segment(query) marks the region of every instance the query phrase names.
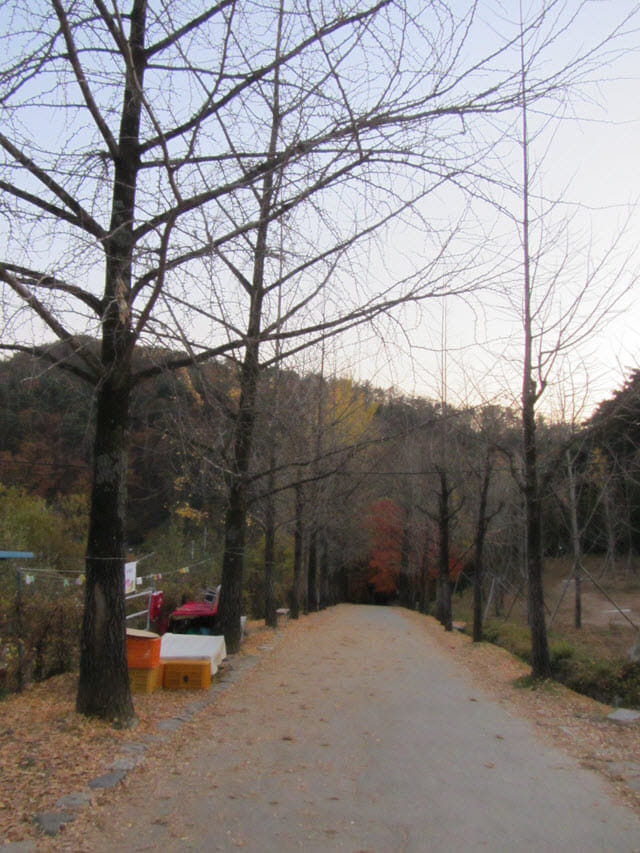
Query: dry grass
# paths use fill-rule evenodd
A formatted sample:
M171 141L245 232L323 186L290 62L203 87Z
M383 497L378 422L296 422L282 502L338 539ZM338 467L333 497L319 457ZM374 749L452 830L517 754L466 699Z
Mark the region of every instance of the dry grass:
M56 803L63 796L86 789L89 781L107 772L111 763L127 743L151 740L157 736L157 723L178 716L195 699L192 691L158 691L151 695L134 694L137 721L134 727L126 730L116 729L104 722L88 719L75 712L76 675L67 674L28 687L21 695L12 695L0 703L0 843L39 837L32 820L38 812L55 810ZM251 654L271 634L254 622L243 646L242 654Z
M555 613L550 635L552 639L565 640L579 649L587 649L590 656L604 660L625 661L638 633L626 618L616 609L616 604L640 629L640 574L631 574L619 565L615 572L603 573L603 558L587 557L583 562L585 567L599 585L603 587L614 603L584 574L581 585L582 629L574 628L575 602L575 584L571 579L572 561L567 558L548 559L545 565L544 587L548 622ZM507 595L504 601L504 608L499 619L508 613L508 624L526 626L526 601L523 593L518 597ZM453 596L454 618L470 623L472 610L472 590L466 589L462 597ZM489 618L493 616L494 608L490 607Z

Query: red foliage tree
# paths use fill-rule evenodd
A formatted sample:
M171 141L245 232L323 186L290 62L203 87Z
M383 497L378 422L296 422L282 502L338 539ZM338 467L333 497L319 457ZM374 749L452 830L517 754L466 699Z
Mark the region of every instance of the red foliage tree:
M370 506L368 521L370 530L371 544L367 585L376 599L389 599L395 595L401 566L401 557L403 533L403 510L389 498L382 498Z

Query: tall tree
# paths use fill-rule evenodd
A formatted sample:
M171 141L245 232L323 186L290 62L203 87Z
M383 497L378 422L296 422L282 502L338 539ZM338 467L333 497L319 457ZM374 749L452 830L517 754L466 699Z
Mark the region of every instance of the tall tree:
M521 157L521 179L519 183L521 207L521 215L518 221L522 264L521 314L523 347L521 399L522 435L522 485L525 509L525 555L527 570L529 624L531 632L531 658L533 675L547 678L551 673L545 614L543 583L544 554L542 512L544 493L540 469L537 412L539 402L562 355L591 333L597 324L603 320L620 294L615 284L619 269L608 287L594 299L594 294L605 260L589 264L577 289L561 295L562 278L568 267L568 252L557 254L557 234L550 243L556 255L546 270L543 258L551 211L542 211L542 196L537 197L538 208L535 217L533 189L535 172L532 156L536 137L540 135L540 126L531 128L530 78L533 54L537 48L525 23L522 3L520 3L519 39L520 119L519 141ZM578 78L590 67L603 45L609 45L612 37L605 35L599 45L570 62L574 76ZM611 249L604 256L610 257Z
M31 344L16 326L4 328L3 346L30 351L86 379L95 389L95 428L92 489L86 564L86 588L77 707L80 711L126 722L133 714L126 667L123 575L128 421L131 390L138 381L166 369L233 349L233 342L188 351L178 360L160 353L155 363L137 364L133 357L138 341L167 340L166 331L180 301L169 302L168 289L194 260L211 255L210 235L192 241L191 215L233 191L210 157L202 158L200 144L206 126L214 126L221 99L245 88L253 76L268 73L266 68L240 72L236 83L197 94L199 70L184 58L205 24L229 33L231 3L223 0L179 21L154 14L145 0L133 0L130 10L56 1L33 4L27 11L19 4L5 3L3 10L11 24L1 70L3 132L0 137L3 156L1 189L14 223L5 240L0 278L6 287L5 298L30 310L41 324ZM39 343L51 332L65 345L54 355ZM169 94L174 86L193 93L181 106ZM97 355L81 332L101 338ZM213 65L218 85L224 77L224 60ZM46 122L51 145L42 146L42 128ZM203 182L193 180L195 166L201 174L212 165ZM101 271L103 287L96 284Z
M486 34L474 4L459 16L442 1L417 12L391 0L344 6L201 0L159 8L145 0L115 1L4 0L1 7L7 26L0 63L0 189L5 227L0 252L3 312L2 348L26 350L52 360L45 341L53 335L65 345L52 362L83 377L94 389L96 420L78 709L125 722L133 716L125 659L123 579L128 416L132 387L161 371L238 353L239 396L228 481L222 610L230 651L238 647L248 467L252 449L257 375L276 339L283 341L282 357L403 304L451 291L453 278L436 269L456 230L431 234L430 257L395 277L371 273L364 260L377 258L374 240L395 216L409 216L427 196L436 200L443 185L462 186L476 182L483 134L472 134L473 124L510 109L519 96L516 76L500 69L507 42L479 58L477 49L466 49L477 27ZM287 223L288 263L282 273L274 269L271 224ZM539 98L559 84L561 72L532 85L529 98ZM155 345L154 355L145 361L134 358L138 344ZM461 290L476 283L470 261L460 261L468 273ZM274 293L286 293L282 314L273 310ZM100 340L97 355L83 335Z

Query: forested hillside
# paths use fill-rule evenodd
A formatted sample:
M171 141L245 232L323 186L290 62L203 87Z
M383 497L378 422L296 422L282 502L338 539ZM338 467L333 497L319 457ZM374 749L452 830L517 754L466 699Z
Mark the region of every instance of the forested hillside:
M339 601L398 603L451 620L450 593L475 583L480 625L489 594L498 613L504 602L515 601L525 588L524 513L519 467L521 432L517 414L499 407L455 408L427 399L405 397L343 379L273 369L263 373L258 390L257 436L249 477L249 515L243 606L248 615L274 623L276 607L289 606L293 616ZM17 572L1 565L0 634L3 643L0 690L13 688L28 677L42 678L76 666L87 528L93 401L90 388L71 372L44 368L42 360L19 354L0 363L0 548L35 551L33 563ZM165 611L221 580L232 431L238 408L237 368L231 363L210 363L162 375L138 387L132 406L127 515L130 559L145 557L140 574L165 592ZM567 558L579 574L583 554L597 555L602 568L599 577L621 570L635 575L639 545L637 477L640 392L635 372L623 388L603 403L579 430L538 420L545 555ZM154 361L154 352L142 352L141 361Z
M250 480L250 523L254 610L265 614L255 576L262 573L265 545L278 548L279 594L313 608L336 598L388 600L398 595L405 605L427 607L429 581L436 577L443 524L449 528L449 561L454 582L463 566L472 575L481 481L487 454L493 459L487 499L490 518L485 557L491 572L517 579L522 570L521 538L522 504L518 480L519 425L516 413L490 406L478 409L443 408L434 401L407 398L344 380L274 370L263 375L260 385L257 439ZM210 572L220 575L220 539L226 503L230 437L238 406L238 383L234 365L212 363L160 376L138 388L132 406L127 514L129 546L141 553L168 532L183 540L184 560L196 542L199 555L210 559ZM639 374L635 372L622 389L601 405L588 423L576 433L563 424L538 423L542 454L545 553L553 555L572 552L570 478L577 478L576 505L582 548L608 556L623 555L632 571L640 543L639 498L637 480L640 404ZM4 489L15 488L55 509L75 499L80 507L88 495L93 406L91 390L74 374L44 367L42 362L21 354L0 363L0 481ZM44 547L24 541L22 547ZM154 359L151 351L140 358Z

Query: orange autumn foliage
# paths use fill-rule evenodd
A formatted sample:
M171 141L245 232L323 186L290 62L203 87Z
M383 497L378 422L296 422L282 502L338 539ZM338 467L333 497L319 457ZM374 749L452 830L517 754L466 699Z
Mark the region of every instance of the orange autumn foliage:
M383 597L390 597L394 595L397 589L397 582L401 567L401 556L403 529L402 510L390 498L382 498L371 506L368 517L371 539L371 545L367 581L369 587L375 595Z
M382 498L371 505L368 515L368 523L370 534L370 552L367 575L367 586L376 598L387 599L392 598L398 590L399 578L402 568L402 552L404 517L402 508L388 498ZM438 576L438 558L437 543L432 537L427 558L427 579L434 582ZM449 558L449 576L452 583L456 582L464 567L463 562L455 552L451 552ZM423 555L411 547L409 558L409 565L415 567L421 564Z

